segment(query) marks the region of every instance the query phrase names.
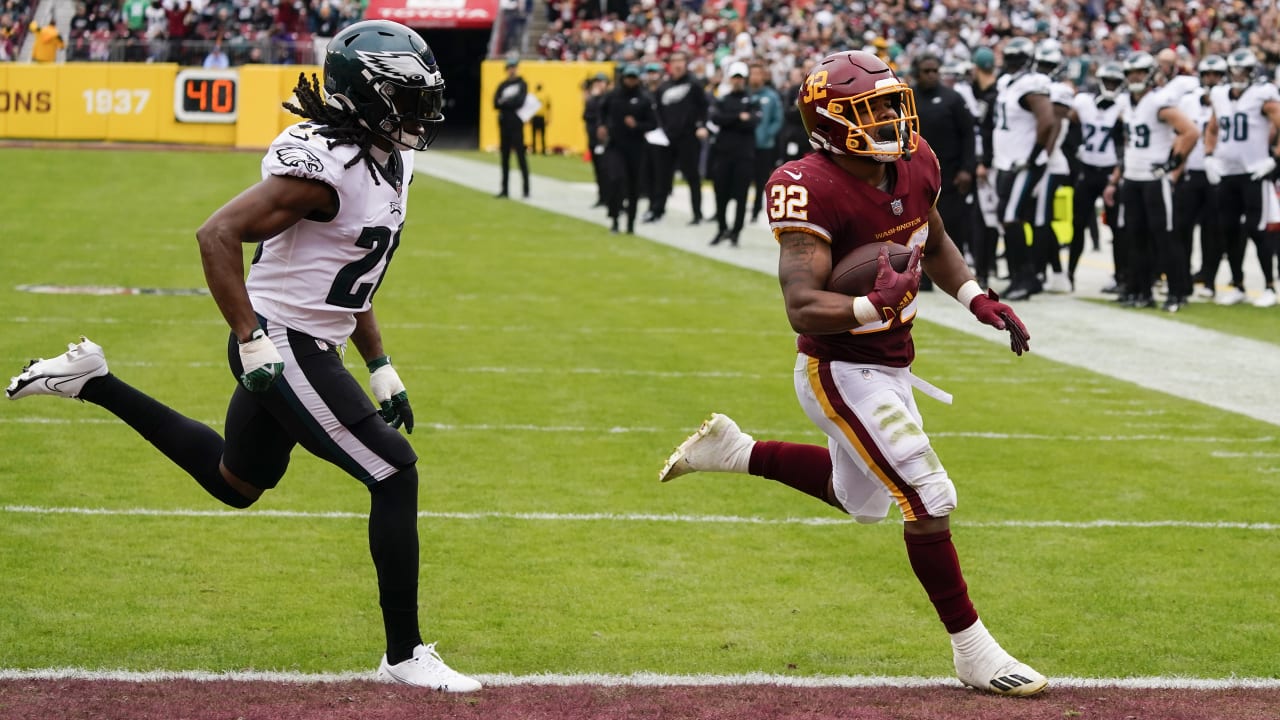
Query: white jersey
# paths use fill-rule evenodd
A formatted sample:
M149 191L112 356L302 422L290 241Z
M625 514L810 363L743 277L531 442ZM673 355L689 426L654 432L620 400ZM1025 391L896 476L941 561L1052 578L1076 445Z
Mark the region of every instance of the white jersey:
M974 134L975 136L975 157L982 158L984 150L982 142L982 136L977 123L977 119L981 117L981 112L983 109L975 96L971 85L967 82L957 82L953 88L961 97L964 100L966 107L975 120Z
M278 175L318 180L332 187L338 198L338 213L331 219L304 219L278 235L262 242L248 274L247 287L254 310L269 320L336 345L345 343L356 326L355 313L367 311L400 240L409 185L413 173L414 153L409 151L391 152L388 165L393 166L388 175L398 181L398 186L385 176L376 184L364 159L348 168L344 167L359 150L353 145L340 145L328 150L327 139L314 134L312 124L302 123L289 127L272 142L262 162L262 178Z
M1077 149L1077 157L1082 164L1093 167L1109 168L1116 166L1117 158L1113 130L1120 121L1121 104L1116 101L1102 101L1096 94L1086 93L1075 96L1073 106L1081 127L1081 143Z
M1212 88L1211 98L1218 125L1218 134L1214 157L1222 161L1224 175L1242 174L1248 172L1246 168L1269 155L1270 119L1263 113L1263 106L1268 102L1280 101L1280 93L1275 85L1268 82L1262 82L1249 85L1236 99L1232 99L1230 86L1225 84Z
M1157 88L1151 88L1145 92L1135 106L1129 93L1122 95L1119 100L1126 130L1126 143L1123 161L1123 178L1134 181L1150 181L1156 179L1152 168L1166 163L1171 153L1175 133L1170 125L1160 120L1158 114L1167 107L1176 107L1176 99Z
M1070 173L1070 167L1065 153L1062 149L1069 127L1069 120L1063 119L1060 123L1059 131L1050 155L1047 170L1048 174L1059 175L1066 175ZM1050 86L1050 99L1053 104L1067 108L1072 108L1075 91L1071 86L1063 82L1052 82Z
M1180 74L1169 79L1161 88L1165 92L1176 102L1180 102L1184 97L1195 92L1201 88L1201 82L1197 75L1190 75Z
M1182 97L1178 107L1181 112L1186 115L1200 133L1200 137L1193 149L1189 154L1186 161L1187 170L1203 171L1205 163L1204 139L1207 129L1213 118L1213 107L1208 98L1209 90L1202 88L1198 89Z
M992 156L993 167L998 170L1007 171L1028 159L1036 141L1036 119L1032 112L1020 105L1022 98L1029 95L1050 95L1050 81L1046 75L1034 72L1024 72L1000 78L995 107Z

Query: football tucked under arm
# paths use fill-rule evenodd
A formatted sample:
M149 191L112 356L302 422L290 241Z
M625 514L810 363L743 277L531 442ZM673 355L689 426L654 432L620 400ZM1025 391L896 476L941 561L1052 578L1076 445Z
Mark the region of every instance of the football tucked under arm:
M852 296L855 316L861 325L892 320L916 297L920 282L920 249L912 249L893 243L870 243L856 248L841 259L832 270L827 286L828 290Z

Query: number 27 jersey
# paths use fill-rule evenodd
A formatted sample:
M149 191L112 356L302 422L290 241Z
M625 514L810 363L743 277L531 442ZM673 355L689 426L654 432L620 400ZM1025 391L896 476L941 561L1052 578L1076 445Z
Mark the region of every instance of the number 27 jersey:
M307 218L260 244L246 282L253 308L265 318L336 345L346 342L355 327L355 314L368 310L400 240L409 183L413 172L414 152L392 151L391 166L398 164L398 186L383 176L376 185L365 160L345 168L358 151L355 145L342 145L329 149L327 139L314 134L314 126L304 123L289 127L272 143L262 162L262 176L279 175L321 181L335 191L339 208L333 219Z

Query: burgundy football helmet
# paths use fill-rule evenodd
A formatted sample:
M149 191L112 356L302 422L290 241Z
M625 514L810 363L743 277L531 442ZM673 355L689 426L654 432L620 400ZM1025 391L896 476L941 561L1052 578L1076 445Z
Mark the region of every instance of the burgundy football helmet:
M902 156L909 156L918 146L919 121L912 91L883 60L872 54L860 51L844 51L827 56L810 73L800 88L797 104L812 147L836 154L866 157L881 162L891 162ZM876 120L872 101L888 97L896 113L895 117Z

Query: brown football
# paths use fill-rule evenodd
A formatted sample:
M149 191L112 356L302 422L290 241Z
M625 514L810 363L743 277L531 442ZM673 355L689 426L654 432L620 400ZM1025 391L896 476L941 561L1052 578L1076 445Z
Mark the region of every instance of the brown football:
M874 242L859 246L839 260L833 269L827 284L827 290L853 296L865 296L873 290L878 267L878 256L881 248L888 247L890 265L898 272L905 272L912 251L905 246L896 243Z

